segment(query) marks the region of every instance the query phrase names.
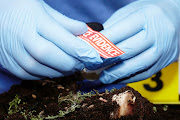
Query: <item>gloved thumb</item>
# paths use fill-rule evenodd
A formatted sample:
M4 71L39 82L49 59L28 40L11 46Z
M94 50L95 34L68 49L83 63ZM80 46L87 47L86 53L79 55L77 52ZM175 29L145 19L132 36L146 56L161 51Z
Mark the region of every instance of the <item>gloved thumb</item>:
M42 4L49 15L57 21L57 23L58 23L62 26L67 30L73 34L76 35L80 35L86 32L87 30L87 25L85 23L69 18L66 16L60 13L51 7L43 1L41 1Z

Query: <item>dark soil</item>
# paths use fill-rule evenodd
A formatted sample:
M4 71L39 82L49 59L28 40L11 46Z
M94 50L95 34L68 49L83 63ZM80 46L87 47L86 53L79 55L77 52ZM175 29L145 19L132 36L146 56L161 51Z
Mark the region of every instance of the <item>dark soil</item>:
M31 113L31 111L35 110L34 115L42 115L47 117L48 115L53 116L58 115L59 111L69 107L67 103L63 106L58 103L58 95L64 96L68 95L70 91L76 92L79 86L77 86L76 81L83 79L76 74L72 76L68 77L50 80L34 81L23 81L21 85L12 86L11 90L5 93L0 95L0 119L3 120L26 120L26 119L30 120L30 117L25 118L20 111L11 115L8 115L9 102L13 100L17 94L21 100L19 106L21 110L26 110L25 114ZM91 97L87 97L84 101L81 102L81 107L76 109L75 111L68 114L60 118L56 118L56 120L107 120L111 119L110 114L111 112L116 110L120 107L115 103L117 102L112 102L112 96L115 94L121 93L127 90L131 90L136 97L136 101L134 107L133 114L128 116L124 116L119 119L122 120L180 120L180 106L176 105L168 105L168 109L164 109L164 105L154 105L151 103L132 88L127 86L121 89L117 89L112 92L97 94ZM100 101L100 97L101 97L109 102Z

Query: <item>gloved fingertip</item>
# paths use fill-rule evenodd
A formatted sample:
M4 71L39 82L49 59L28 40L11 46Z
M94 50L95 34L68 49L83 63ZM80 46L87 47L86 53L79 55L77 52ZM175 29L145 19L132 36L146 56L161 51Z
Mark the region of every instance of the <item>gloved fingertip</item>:
M47 76L47 77L52 79L55 78L59 77L63 77L63 74L59 72L57 72L55 73Z
M84 46L83 46L75 51L76 53L76 58L77 58L84 63L91 64L102 64L103 62L103 61L100 56L98 52L91 47L85 43Z
M77 64L76 65L72 70L71 70L67 72L67 71L61 73L65 76L68 76L80 71L81 71L86 67L81 63Z
M95 70L99 68L101 66L102 62L101 60L100 62L90 63L85 62L84 64L87 69L90 70Z
M86 24L80 21L76 21L76 19L74 23L73 21L68 27L70 27L66 29L70 30L71 33L77 36L77 35L81 35L87 32L88 28Z

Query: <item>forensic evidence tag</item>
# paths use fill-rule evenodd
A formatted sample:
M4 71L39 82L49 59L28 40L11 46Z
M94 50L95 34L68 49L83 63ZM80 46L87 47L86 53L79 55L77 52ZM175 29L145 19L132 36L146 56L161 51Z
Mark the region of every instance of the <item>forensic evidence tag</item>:
M99 32L95 31L88 26L88 31L82 35L78 36L81 39L87 42L91 45L97 50L101 57L106 58L111 58L116 57L120 55L124 54L124 52L116 46L103 35Z

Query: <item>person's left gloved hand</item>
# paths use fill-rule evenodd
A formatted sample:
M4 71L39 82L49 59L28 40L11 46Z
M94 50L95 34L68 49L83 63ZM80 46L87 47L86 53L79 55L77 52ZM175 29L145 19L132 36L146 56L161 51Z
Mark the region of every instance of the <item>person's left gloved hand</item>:
M111 41L122 50L126 53L116 58L111 63L111 59L107 59L105 62L106 65L115 62L117 63L109 68L103 71L100 75L100 81L106 84L111 83L119 79L119 83L128 83L137 81L145 79L150 77L156 73L160 70L178 59L179 51L179 44L180 22L180 2L177 0L173 0L169 1L165 0L140 0L128 5L114 13L111 18L108 19L106 23L104 23L104 30L100 32L107 37ZM128 78L123 81L121 80L124 78Z

